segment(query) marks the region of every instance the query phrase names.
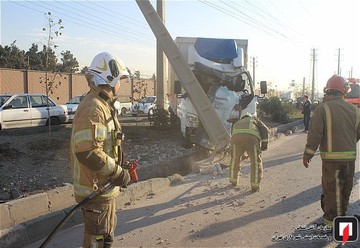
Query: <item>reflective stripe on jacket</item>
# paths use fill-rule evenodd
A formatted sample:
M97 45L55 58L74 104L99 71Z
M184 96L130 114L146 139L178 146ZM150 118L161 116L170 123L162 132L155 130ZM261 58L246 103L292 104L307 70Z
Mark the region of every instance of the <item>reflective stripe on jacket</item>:
M269 131L267 127L261 120L254 116L248 117L250 116L246 116L241 119L235 122L232 128L232 138L234 135L241 134L247 134L255 136L258 140L262 142L262 146L265 145L267 146L268 142L269 135Z
M93 192L93 188L94 180L98 181L97 186L104 185L110 175L118 168L119 160L118 152L123 153L117 148L121 147L121 141L115 139L114 135L116 128L116 124L120 129L120 124L117 119L117 115L113 120L111 113L110 101L112 101L111 97L107 95L109 100L105 100L99 95L100 91L93 87L90 92L81 101L76 111L72 126L71 147L70 154L72 166L74 191L77 199L84 198ZM87 158L95 158L99 162L95 164L91 164L91 160L85 164L80 162L76 155L82 152L87 152ZM116 197L119 193L119 187L116 187L107 193L100 197Z
M353 105L347 102L340 96L326 96L324 99L324 103L318 106L315 110L311 119L307 140L304 153L312 157L319 146L321 158L324 160L337 161L356 161L356 144L360 137L360 110Z

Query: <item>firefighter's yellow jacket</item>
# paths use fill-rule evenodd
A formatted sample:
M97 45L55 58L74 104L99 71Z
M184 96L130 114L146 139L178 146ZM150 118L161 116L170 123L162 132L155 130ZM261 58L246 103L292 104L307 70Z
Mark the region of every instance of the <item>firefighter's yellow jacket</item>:
M121 127L117 118L117 114L113 105L114 97L112 94L110 95L96 87L92 87L90 92L82 100L78 107L72 124L71 147L70 154L72 166L73 181L75 197L78 202L92 193L94 184L99 186L105 184L109 177L120 173L122 169L118 166L123 158L121 140L117 134L121 134ZM100 197L116 197L119 193L119 187L115 187L107 193Z
M318 147L319 147L321 158L325 161L356 161L356 144L360 137L360 110L353 105L347 102L340 96L324 96L324 102L315 109L311 118L309 130L307 138L307 143L305 147L304 155L311 159L314 155Z
M246 116L241 119L235 122L232 128L232 138L234 135L243 134L247 134L255 136L261 143L261 147L266 147L268 146L269 136L269 130L267 127L261 120L254 116Z

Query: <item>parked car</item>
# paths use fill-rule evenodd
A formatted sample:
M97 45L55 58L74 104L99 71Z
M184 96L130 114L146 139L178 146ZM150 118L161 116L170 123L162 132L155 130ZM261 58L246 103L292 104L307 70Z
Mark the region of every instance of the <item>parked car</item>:
M145 97L144 97L137 103L131 106L130 111L130 115L131 113L134 117L135 116L139 114L148 114L150 109L152 109L156 104L156 96L147 96Z
M119 115L123 115L122 116L126 115L126 113L130 112L130 111L132 104L131 102L120 102L119 109Z
M41 94L4 94L0 96L0 130L3 129L25 127L39 126L48 125L51 123L51 125L59 125L65 122L67 117L67 111L66 106L62 106L58 105L52 100L45 95ZM48 109L50 114L48 116Z
M69 122L72 122L74 118L75 113L80 102L83 96L75 96L65 104L67 108L68 119L65 121Z
M82 96L76 96L74 97L65 104L67 108L68 116L67 122L72 122L74 118L75 114L76 111L81 100L84 96L85 95L80 95ZM125 115L129 110L130 112L131 103L122 103L118 101L117 102L119 103L114 106L116 107L118 111L118 115Z

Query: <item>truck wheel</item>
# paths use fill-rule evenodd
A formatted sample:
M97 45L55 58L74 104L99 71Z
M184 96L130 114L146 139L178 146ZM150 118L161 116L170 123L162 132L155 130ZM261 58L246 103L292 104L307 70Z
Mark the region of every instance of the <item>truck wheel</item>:
M127 111L125 107L124 106L121 110L121 114L122 116L126 115Z

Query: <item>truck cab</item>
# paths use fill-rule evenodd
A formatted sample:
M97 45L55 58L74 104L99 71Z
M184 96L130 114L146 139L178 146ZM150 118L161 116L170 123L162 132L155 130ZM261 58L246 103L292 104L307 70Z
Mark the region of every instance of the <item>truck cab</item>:
M351 103L360 108L360 80L358 79L352 78L348 78L349 91L348 92L345 97L345 100Z
M247 40L179 37L175 42L200 84L202 88L207 95L215 111L229 134L231 133L232 120L239 119L241 111L245 111L256 115L256 101L252 79L249 73L246 69L246 63ZM179 117L181 130L184 139L183 143L184 147L190 147L196 144L208 149L213 149L213 146L209 138L187 93L181 87L181 83L175 77L174 82L175 101L170 101L172 110Z

